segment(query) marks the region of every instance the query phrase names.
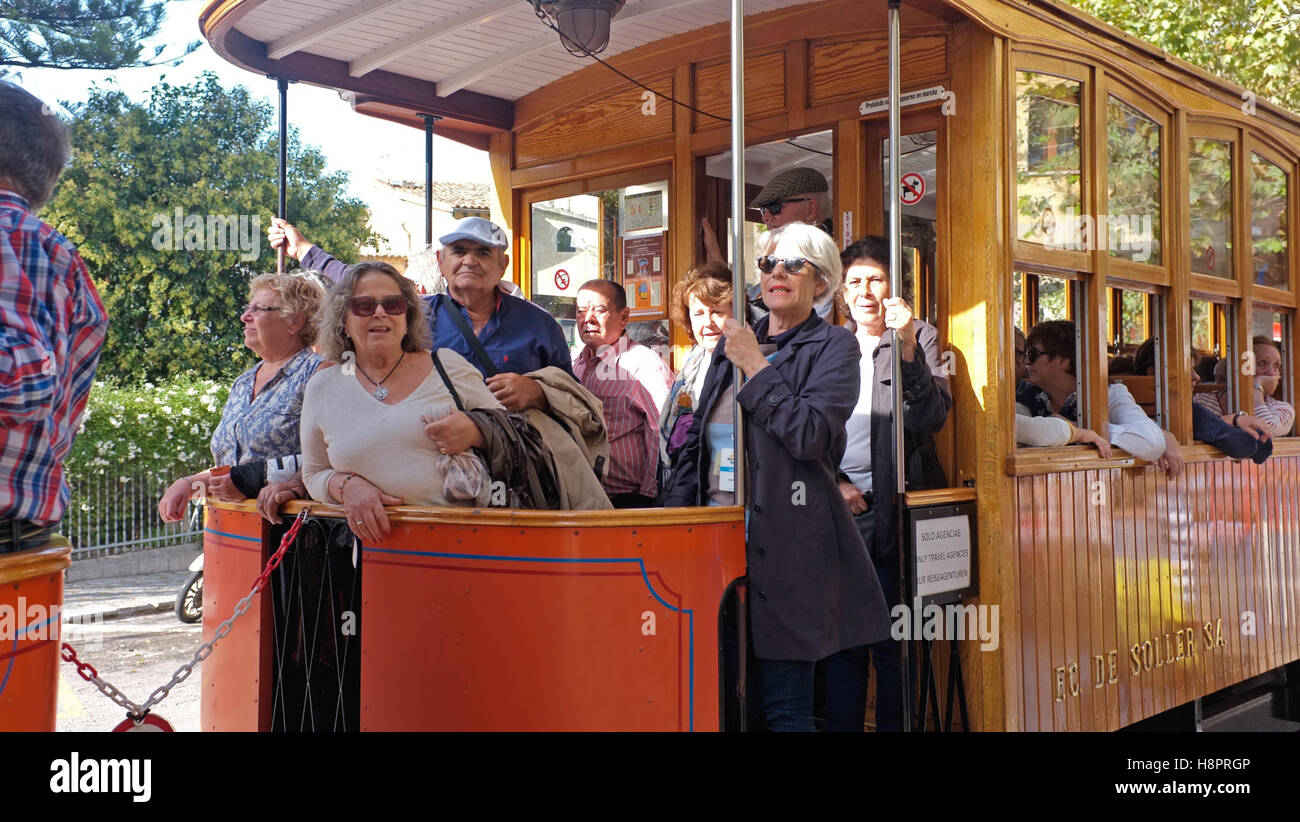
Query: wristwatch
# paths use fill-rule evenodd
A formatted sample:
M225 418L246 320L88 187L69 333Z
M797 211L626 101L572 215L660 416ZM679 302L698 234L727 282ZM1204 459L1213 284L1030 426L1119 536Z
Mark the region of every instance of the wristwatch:
M1233 417L1233 423L1234 427L1239 427L1238 422L1239 418L1247 413L1243 410L1239 410Z

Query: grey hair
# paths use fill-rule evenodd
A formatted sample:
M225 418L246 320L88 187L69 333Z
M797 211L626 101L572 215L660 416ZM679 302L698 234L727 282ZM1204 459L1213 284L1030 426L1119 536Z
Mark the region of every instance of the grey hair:
M425 294L447 294L447 284L439 266L433 246L429 246L412 254L408 258L405 275L423 288Z
M331 287L320 310L318 338L319 353L328 360L341 361L345 351L352 350L353 346L345 331L349 300L355 292L357 283L362 276L372 271L378 271L388 275L394 280L407 303L406 319L407 329L402 341L402 350L413 353L431 348L427 316L424 303L411 280L405 277L388 263L367 261L352 266L338 282Z
M58 178L67 162L69 153L68 128L42 101L11 82L0 80L0 111L5 113L0 119L0 177L31 204L33 211L38 210L48 202Z
M840 260L840 252L833 239L820 228L805 223L793 222L766 232L765 254L786 257L799 256L805 258L815 266L817 275L831 292L840 289L842 277L842 264Z
M813 192L808 195L815 206L817 213L815 221L820 222L831 219L832 213L829 192L822 192Z

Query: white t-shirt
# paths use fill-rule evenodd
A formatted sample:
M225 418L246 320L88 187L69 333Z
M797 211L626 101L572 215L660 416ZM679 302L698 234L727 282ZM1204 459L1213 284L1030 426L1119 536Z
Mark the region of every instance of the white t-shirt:
M856 406L846 424L847 441L844 455L841 461L840 468L860 491L873 490L871 448L871 415L874 380L874 351L880 340L876 338L869 351L859 336L859 342L862 353L860 361L860 395Z

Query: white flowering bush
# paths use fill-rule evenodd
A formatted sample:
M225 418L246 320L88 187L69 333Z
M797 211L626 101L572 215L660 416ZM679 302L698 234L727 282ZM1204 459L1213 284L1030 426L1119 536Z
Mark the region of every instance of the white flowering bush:
M163 489L177 477L201 471L211 463L210 438L218 422L229 391L229 385L186 375L164 384L125 387L98 380L93 387L79 431L65 463L65 474L71 493L62 528L79 548L151 539L179 531L175 525L165 529L156 512L156 503Z
M229 391L229 384L191 377L182 377L165 384L155 385L147 383L142 387L121 387L103 382L95 382L78 434L65 464L69 483L79 480L151 474L171 475L182 469L211 461L209 439L218 422Z

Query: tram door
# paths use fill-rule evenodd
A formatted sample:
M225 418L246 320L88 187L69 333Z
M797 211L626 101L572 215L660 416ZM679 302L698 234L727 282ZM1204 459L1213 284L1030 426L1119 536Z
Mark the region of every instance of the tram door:
M901 124L899 180L901 185L900 206L902 219L902 261L906 295L916 316L934 325L940 332L941 348L946 349L946 289L938 270L940 234L939 187L947 179L938 159L946 156L944 118L937 110L904 116ZM892 207L890 185L888 120L879 118L866 123L865 190L867 194L865 221L868 233L885 235ZM950 484L957 485L952 417L950 412L949 422L936 438L936 449Z

